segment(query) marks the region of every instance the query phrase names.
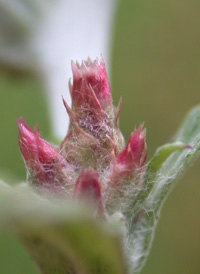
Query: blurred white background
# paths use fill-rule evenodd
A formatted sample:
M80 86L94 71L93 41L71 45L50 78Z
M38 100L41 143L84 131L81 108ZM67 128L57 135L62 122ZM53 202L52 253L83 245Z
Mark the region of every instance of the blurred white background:
M110 45L113 21L117 0L69 0L47 1L43 0L31 1L13 0L9 1L5 0L0 0L0 19L1 23L0 32L1 36L0 45L0 62L8 63L12 65L24 68L37 67L46 85L47 98L49 102L49 111L51 118L53 133L57 138L63 138L67 130L68 118L62 103L61 94L70 103L68 88L68 81L71 76L71 60L77 60L80 62L90 57L94 59L102 54L106 62L107 68L109 72L109 59Z

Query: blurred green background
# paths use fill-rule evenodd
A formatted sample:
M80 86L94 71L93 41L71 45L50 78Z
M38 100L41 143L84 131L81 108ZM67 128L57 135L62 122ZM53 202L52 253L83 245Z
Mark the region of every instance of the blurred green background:
M115 106L122 94L123 101L120 119L120 127L127 139L134 126L144 122L147 130L147 140L150 158L158 146L169 141L175 132L187 111L192 107L200 102L200 94L199 90L200 84L200 2L196 0L165 0L161 1L155 0L150 1L146 0L123 0L119 4L115 21L112 48L111 83ZM200 274L200 268L200 183L200 171L198 167L200 160L198 161L177 184L165 203L157 229L151 253L142 274ZM0 122L1 126L0 145L0 177L8 180L12 183L17 180L25 179L25 172L24 165L18 150L17 139L17 129L15 121L16 117L22 115L31 127L37 122L43 137L48 138L50 134L50 124L48 118L48 113L43 86L37 77L25 71L12 70L0 67ZM0 235L0 273L13 274L34 274L39 273L23 247L11 232L7 232Z

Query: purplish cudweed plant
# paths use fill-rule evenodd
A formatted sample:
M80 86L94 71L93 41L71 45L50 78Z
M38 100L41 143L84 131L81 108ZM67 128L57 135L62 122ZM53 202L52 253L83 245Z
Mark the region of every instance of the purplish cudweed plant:
M19 132L19 145L27 170L27 182L35 191L23 185L16 188L7 187L2 182L0 203L4 202L4 210L0 210L1 221L2 225L11 225L21 237L40 269L41 273L47 274L60 273L108 273L112 274L125 273L139 273L143 266L148 255L162 204L174 181L196 157L200 148L200 107L194 108L186 117L176 135L173 143L167 144L157 149L156 153L150 161L146 163L147 149L143 124L135 129L131 134L126 145L118 126L118 122L121 105L121 99L118 106L114 108L103 59L93 61L89 59L80 65L72 62L73 83L69 82L69 88L72 100L70 108L63 98L65 107L70 119L70 125L66 136L58 148L42 139L36 126L33 132L21 117L17 121Z

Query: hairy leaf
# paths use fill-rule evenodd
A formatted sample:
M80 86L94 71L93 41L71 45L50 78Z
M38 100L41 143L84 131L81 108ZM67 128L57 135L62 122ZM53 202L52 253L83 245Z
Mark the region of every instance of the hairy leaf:
M138 195L133 204L134 216L129 233L129 243L134 263L132 269L132 273L139 273L148 255L158 218L163 202L176 179L180 177L185 170L198 156L200 148L200 106L197 106L188 113L175 137L175 143L165 145L158 149L155 155L148 165L147 169L147 173L145 178L144 187ZM180 150L173 153L172 152L179 149ZM186 149L183 150L184 146ZM182 144L187 144L186 146Z

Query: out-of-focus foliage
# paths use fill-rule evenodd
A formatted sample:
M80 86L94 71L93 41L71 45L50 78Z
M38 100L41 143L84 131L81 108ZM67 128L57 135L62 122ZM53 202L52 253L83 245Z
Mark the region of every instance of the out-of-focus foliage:
M0 67L5 67L19 71L20 70L33 70L38 61L36 57L36 53L34 47L34 35L37 30L40 26L42 17L43 18L46 11L49 7L51 1L45 0L37 1L39 0L34 1L26 0L27 1L19 0L13 0L9 1L3 0L0 3L0 63Z
M21 184L16 187L10 187L0 181L0 224L1 230L5 228L9 227L15 230L26 245L28 249L37 263L41 272L45 274L63 273L92 273L117 273L122 274L126 272L122 253L120 247L119 232L118 228L105 223L96 222L86 209L77 205L65 203L52 203L36 195L27 185Z

